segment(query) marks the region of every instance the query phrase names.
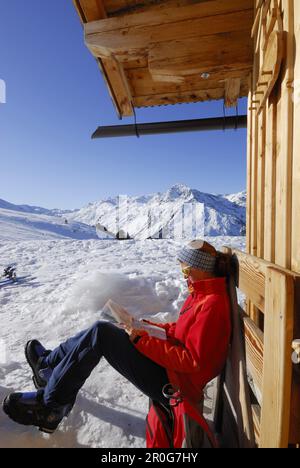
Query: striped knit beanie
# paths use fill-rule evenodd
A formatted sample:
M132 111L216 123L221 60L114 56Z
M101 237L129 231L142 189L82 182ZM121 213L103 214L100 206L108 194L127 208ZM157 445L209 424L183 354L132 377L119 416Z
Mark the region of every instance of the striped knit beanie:
M180 250L177 255L177 259L181 262L186 264L193 268L211 273L213 273L215 268L216 262L217 253L215 249L209 244L204 241L200 240L194 240ZM209 252L205 250L211 250ZM208 249L205 248L208 247Z

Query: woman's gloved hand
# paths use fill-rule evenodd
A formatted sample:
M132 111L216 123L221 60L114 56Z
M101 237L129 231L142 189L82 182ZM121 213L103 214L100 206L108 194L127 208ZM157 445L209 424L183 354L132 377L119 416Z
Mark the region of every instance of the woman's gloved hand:
M126 332L129 336L131 342L137 342L138 338L139 338L146 333L145 330L140 329L136 329L132 327L129 325L124 325L124 328Z

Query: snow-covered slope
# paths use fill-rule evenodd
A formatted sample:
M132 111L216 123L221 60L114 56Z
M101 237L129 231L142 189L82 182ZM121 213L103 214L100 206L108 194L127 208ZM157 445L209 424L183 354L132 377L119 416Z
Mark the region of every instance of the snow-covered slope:
M49 216L45 214L35 214L31 211L18 211L15 209L8 209L0 208L0 241L11 241L34 240L41 239L45 240L52 239L64 239L68 238L75 239L98 239L96 231L92 226L86 225L77 221L67 221L66 218L58 216Z
M201 192L178 183L165 193L161 193L140 197L117 197L92 203L78 211L67 215L68 219L76 220L95 226L99 223L115 234L121 229L133 238L144 239L161 236L165 238L187 237L193 237L201 235L212 236L226 235L231 236L245 235L245 205L246 193L242 192L238 194L228 195L213 195Z
M176 321L180 307L187 295L187 288L176 259L177 243L169 240L155 241L95 241L53 240L47 241L7 242L0 244L0 273L7 264L16 263L19 282L0 286L0 305L1 321L0 344L0 402L8 394L15 391L33 391L31 372L24 356L24 346L28 340L35 338L41 340L47 348L53 348L67 338L88 327L101 318L101 309L109 297L123 305L136 316L153 316L156 321ZM84 386L77 399L76 404L70 416L51 437L41 433L36 429L15 424L0 410L0 447L76 447L131 448L145 447L145 418L148 407L148 398L102 360ZM244 249L245 238L214 238L209 239L219 250L223 244Z
M0 199L0 209L4 209L14 211L28 213L36 214L40 214L50 216L63 216L72 213L77 210L48 209L40 207L25 205L16 205L6 201L2 199Z

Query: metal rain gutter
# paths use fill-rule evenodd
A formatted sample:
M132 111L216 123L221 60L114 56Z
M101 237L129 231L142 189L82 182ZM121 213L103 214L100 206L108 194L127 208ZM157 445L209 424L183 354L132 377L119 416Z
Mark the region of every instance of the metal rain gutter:
M235 130L243 128L247 128L247 115L240 116L236 116L188 120L150 123L146 123L126 125L109 126L99 127L92 136L92 139L105 138L110 138L136 136L137 137L148 135L152 135L187 132L229 130Z

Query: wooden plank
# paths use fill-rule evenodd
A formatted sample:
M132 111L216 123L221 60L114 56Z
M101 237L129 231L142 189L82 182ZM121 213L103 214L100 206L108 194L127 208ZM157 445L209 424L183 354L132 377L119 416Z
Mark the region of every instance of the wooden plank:
M165 74L169 75L174 74L179 76L190 75L198 73L212 73L220 71L223 69L246 69L252 62L252 55L251 44L245 39L245 35L243 31L240 32L233 32L226 34L221 34L206 36L200 39L196 37L189 39L155 45L150 48L149 57L149 69L152 74ZM201 48L198 46L201 42Z
M106 32L144 26L150 27L158 25L168 25L169 23L184 22L193 18L204 18L223 15L238 12L252 12L251 24L253 21L253 0L212 0L210 1L195 2L186 6L180 6L178 1L173 3L167 2L163 5L155 10L153 9L140 14L140 12L129 15L123 15L119 17L112 17L102 21L91 23L86 30L91 34L98 32ZM106 5L107 12L111 9Z
M253 146L253 118L252 111L248 109L248 115L247 138L247 189L246 218L246 251L249 255L251 248L251 209L252 209L250 201L251 201L251 186L252 174L251 170L252 168ZM250 88L248 96L248 102L252 102L252 85L251 87L252 79L252 75L251 77L250 84Z
M260 442L260 425L261 413L261 409L259 405L252 405L252 414L254 426L255 436L255 441L257 446L259 446Z
M109 17L128 16L133 14L137 12L139 13L146 12L155 12L165 8L174 7L182 7L190 5L197 5L203 2L211 1L213 0L103 0L108 13Z
M264 349L264 337L263 333L256 325L251 319L244 314L243 316L244 328L246 350L246 354L247 370L250 374L253 380L254 384L260 395L262 394L263 367Z
M298 281L300 274L291 270L281 267L275 264L259 258L248 254L238 249L231 248L232 256L236 257L236 262L248 262L249 264L253 264L254 269L256 264L258 269L259 275L263 275L264 278L266 273L267 268L274 268L286 275L292 277L294 281ZM259 281L258 277L256 281Z
M140 81L139 85L146 87L149 85L153 87L157 84L159 86L160 84L165 87L170 86L174 83L175 86L181 85L190 87L209 88L209 83L215 82L222 83L225 88L225 84L228 80L240 78L241 82L241 87L245 87L248 91L250 86L249 75L250 75L249 68L243 70L239 69L221 70L217 72L209 73L209 77L197 74L176 76L175 74L169 75L154 74L155 73L150 74L149 70L147 69L149 76L149 81L145 78L142 83ZM128 70L134 73L142 70ZM168 89L164 89L164 91L168 91Z
M232 316L232 340L230 352L227 362L226 369L225 384L236 414L239 443L239 448L253 448L255 445L254 431L251 408L249 386L247 378L246 363L244 349L244 338L242 332L242 323L237 300L236 288L233 277L231 275L228 285L228 290L230 299ZM223 253L231 254L231 249L223 247Z
M179 37L182 41L187 38L197 38L199 42L203 36L240 31L244 31L243 42L251 42L247 37L247 33L252 22L252 11L248 10L245 12L239 12L202 18L197 18L193 15L184 21L172 22L167 25L163 23L158 25L140 24L139 26L103 32L101 28L103 21L99 21L95 23L89 23L85 25L85 41L88 47L93 54L98 57L104 57L112 54L120 56L133 55L137 56L140 49L144 49L150 45L165 42L177 41Z
M259 96L258 112L261 112L265 105L274 87L279 76L281 66L283 58L283 32L279 31L273 31L270 36L268 40L265 53L262 59L262 63L258 82L258 86L257 90L263 92Z
M225 107L236 107L238 103L238 99L240 95L241 85L241 79L239 78L231 78L226 80L225 89Z
M239 448L239 444L238 427L237 423L236 416L231 398L225 384L223 394L223 413L222 424L221 437L220 435L221 441L221 448Z
M166 93L191 91L194 89L200 90L213 89L221 87L225 87L224 75L222 71L218 74L213 75L208 79L204 79L197 75L182 77L175 77L180 79L179 83L166 81L156 81L147 68L140 68L142 69L126 70L126 74L129 82L131 83L133 96L147 96ZM242 72L238 70L234 70L228 74L228 75L234 78L240 77L242 88L247 88L248 84L248 69ZM168 80L169 76L165 76L166 80Z
M283 18L286 37L284 56L284 60L282 65L280 102L277 104L281 107L278 113L278 146L276 172L276 228L275 251L275 263L287 269L291 269L291 248L292 226L292 168L293 146L293 101L294 55L294 28L293 1L289 0L282 0L282 8L284 12Z
M265 279L266 263L255 256L249 255L237 250L233 249L232 252L234 258L238 266L238 274L236 280L236 285L251 301L258 308L264 313L265 307Z
M108 88L111 99L118 115L120 118L124 115L133 115L128 113L128 107L121 104L129 98L126 94L120 95L120 91L124 86L124 82L121 88L119 88L120 77L117 77L114 71L110 77L110 72L113 68L111 60L107 60L105 64L101 59L96 59L105 82ZM84 24L90 21L98 20L101 18L106 18L106 13L103 7L103 2L100 0L92 0L91 2L88 0L73 0L73 2L81 21Z
M90 21L94 21L107 18L107 15L105 10L104 5L102 0L73 0L73 3L83 23L86 23Z
M279 9L276 5L276 7L273 7L269 16L267 20L266 29L266 34L264 46L264 50L266 48L269 38L271 34L275 27L278 16L280 13Z
M251 32L251 37L254 38L256 37L258 33L259 27L261 20L261 9L258 9L256 12L256 13L253 25Z
M137 96L133 97L134 106L137 107L160 106L161 105L171 105L179 103L185 103L200 102L212 100L218 100L224 98L224 87L214 89L210 90L193 90L184 92L172 93L168 93L157 95L143 96L141 97Z
M258 157L258 117L254 111L253 113L253 145L252 162L251 173L252 177L251 184L251 249L250 253L253 255L257 255L257 179Z
M265 144L266 134L266 113L264 109L263 111L258 117L258 150L257 159L258 157L257 166L257 256L260 258L264 258L264 196L265 174L265 150L266 142Z
M275 263L275 207L276 185L276 158L277 148L276 144L277 122L277 113L276 96L274 93L270 96L266 115L266 137L265 172L265 182L264 191L265 195L264 224L264 258L268 261Z
M293 157L293 169L292 192L292 254L291 252L292 260L292 269L295 271L300 273L300 150L299 152L300 144L300 134L299 130L300 126L300 55L298 52L295 56L294 97L294 134ZM300 1L294 0L294 7L295 11L294 16L295 43L298 51L300 46Z
M128 82L121 64L119 64L113 57L111 58L102 59L102 62L109 77L110 83L114 91L115 98L119 108L122 116L129 116L133 115L133 111L132 106L133 98L130 91Z
M290 409L291 393L292 367L291 356L291 342L293 337L294 305L294 283L293 278L274 268L268 268L266 274L266 307L264 341L263 398L261 418L261 429L260 448L287 448L289 440Z
M146 49L145 54L145 55L146 56L135 59L131 59L130 56L127 61L125 60L122 61L122 63L125 71L126 70L134 71L137 69L146 69L148 66L148 52Z

